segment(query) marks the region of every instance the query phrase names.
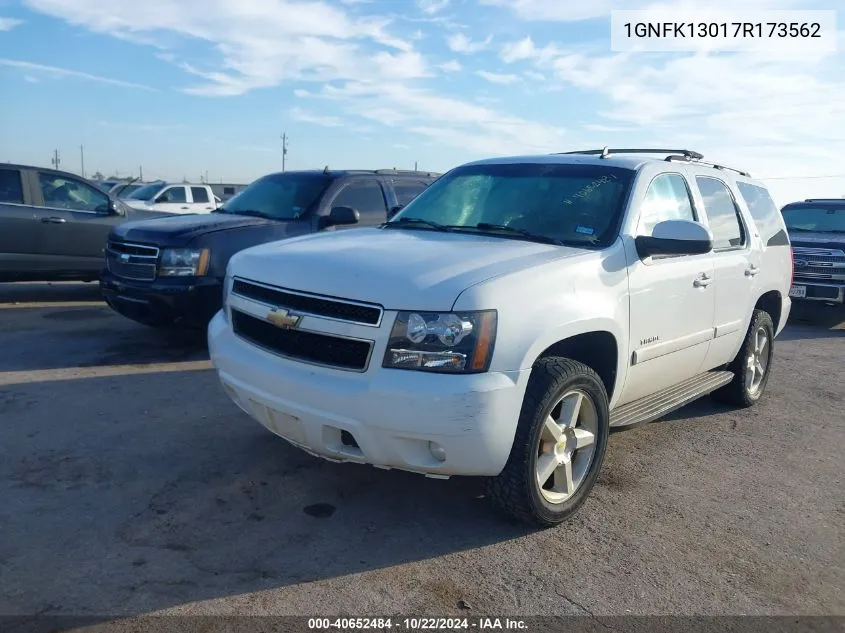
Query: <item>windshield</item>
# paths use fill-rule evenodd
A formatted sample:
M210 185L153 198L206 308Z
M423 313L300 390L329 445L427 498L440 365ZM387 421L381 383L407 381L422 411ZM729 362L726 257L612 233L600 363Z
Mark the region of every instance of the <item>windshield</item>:
M115 192L117 193L120 198L126 198L144 186L132 184L121 188L117 188Z
M227 201L217 212L233 214L256 215L279 220L292 220L304 215L320 197L334 178L321 174L284 173L268 175L254 182Z
M127 199L138 200L150 200L163 188L163 183L154 183L142 186L127 196L121 196Z
M783 208L782 213L788 230L799 231L828 232L845 233L845 205L841 208L807 207Z
M621 214L634 172L628 169L606 166L569 164L525 163L468 165L454 169L437 180L394 216L389 224L411 229L427 228L423 221L456 230L465 230L514 239L536 239L576 245L609 245L615 239Z

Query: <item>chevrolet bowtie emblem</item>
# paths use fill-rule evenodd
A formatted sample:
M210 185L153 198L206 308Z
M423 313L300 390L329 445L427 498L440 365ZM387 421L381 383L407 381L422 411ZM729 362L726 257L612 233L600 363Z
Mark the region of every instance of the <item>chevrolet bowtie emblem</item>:
M289 311L283 308L274 308L267 315L267 321L280 328L289 329L297 328L302 318L302 316Z

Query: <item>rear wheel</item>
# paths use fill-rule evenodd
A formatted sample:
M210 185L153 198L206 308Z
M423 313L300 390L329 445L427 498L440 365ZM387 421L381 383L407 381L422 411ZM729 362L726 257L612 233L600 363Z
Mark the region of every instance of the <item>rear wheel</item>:
M745 339L737 355L728 368L735 376L730 383L712 393L714 400L722 403L740 407L751 407L761 399L769 378L773 356L774 326L770 315L764 311L755 308Z
M595 483L604 458L609 432L608 398L602 381L592 369L581 363L564 358L548 358L539 360L533 369L527 389L510 456L504 470L496 477L488 480L488 494L497 508L520 521L545 527L561 523L577 511L586 499Z

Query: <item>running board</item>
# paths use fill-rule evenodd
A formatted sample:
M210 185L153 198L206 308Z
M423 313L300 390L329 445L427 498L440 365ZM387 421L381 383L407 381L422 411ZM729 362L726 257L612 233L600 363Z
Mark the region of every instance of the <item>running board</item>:
M729 371L709 371L656 393L618 407L611 412L610 426L615 428L632 426L656 420L729 383L734 377L734 373Z

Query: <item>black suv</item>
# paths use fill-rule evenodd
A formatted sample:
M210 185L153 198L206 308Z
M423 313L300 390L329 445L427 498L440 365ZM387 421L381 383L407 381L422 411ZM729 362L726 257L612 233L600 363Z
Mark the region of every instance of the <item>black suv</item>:
M809 199L788 204L781 209L792 245L794 270L790 296L793 300L822 302L837 305L845 304L845 198L835 199Z
M119 313L138 322L155 327L177 326L203 330L222 305L222 285L229 259L238 251L263 243L329 230L379 225L430 185L440 175L428 172L393 170L353 170L333 171L291 171L269 174L255 181L212 213L183 215L161 219L126 223L114 228L109 236L100 286L107 303Z

